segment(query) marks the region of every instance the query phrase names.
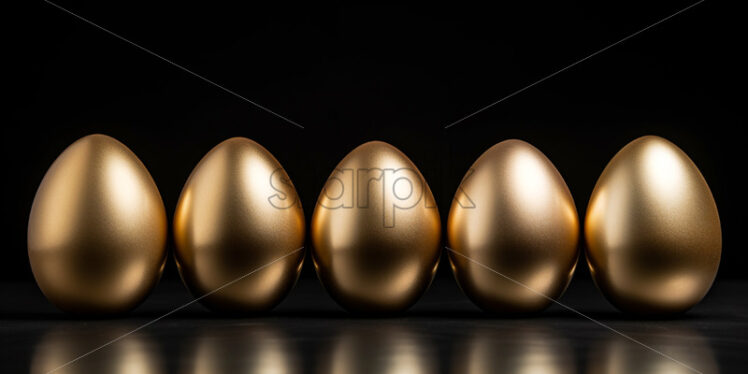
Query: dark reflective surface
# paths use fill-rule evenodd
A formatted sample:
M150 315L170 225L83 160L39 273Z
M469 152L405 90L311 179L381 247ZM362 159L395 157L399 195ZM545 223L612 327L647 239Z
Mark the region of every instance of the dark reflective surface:
M743 297L746 283L720 282L703 304L682 317L666 320L637 320L617 312L604 301L591 284L576 281L562 301L660 352L655 352L559 307L553 307L539 315L511 318L489 315L476 308L461 294L451 279L438 278L431 290L413 309L401 316L389 318L360 317L343 311L326 295L316 280L303 279L285 303L270 314L251 317L222 316L211 313L199 305L193 305L59 369L57 373L480 373L690 373L742 373L746 363L747 307ZM191 298L177 281L162 283L144 306L122 318L94 320L73 318L57 311L47 304L32 284L3 284L2 292L11 303L4 303L1 316L2 356L0 372L46 373L186 302Z
M341 374L348 373L412 373L416 374L437 372L438 364L438 357L432 343L425 336L416 333L403 322L386 322L384 323L366 323L348 328L342 329L335 334L330 342L320 350L316 368L319 373Z
M239 323L234 325L221 324L204 326L186 339L176 370L180 373L252 373L256 372L269 373L302 373L302 364L298 350L294 346L294 341L271 324L253 323Z
M703 335L695 330L684 328L678 328L673 330L661 331L646 331L642 329L635 332L628 332L627 335L652 348L655 352L644 347L633 343L629 340L620 336L610 336L601 346L595 347L592 351L592 357L596 358L589 361L588 365L590 373L629 373L652 374L668 373L672 374L700 372L706 374L719 372L719 367L716 361L715 354L708 341Z
M530 323L523 322L494 328L475 328L463 339L457 342L451 362L451 371L455 373L463 373L476 374L501 372L512 373L577 373L577 367L575 353L569 341L562 336L559 330L543 323Z
M29 372L42 374L51 372L58 373L140 373L147 374L164 372L166 368L163 357L157 344L145 334L139 333L132 334L85 357L80 357L105 342L115 339L127 333L137 327L130 324L119 324L115 323L109 326L97 326L73 324L64 324L50 328L40 338L33 348Z

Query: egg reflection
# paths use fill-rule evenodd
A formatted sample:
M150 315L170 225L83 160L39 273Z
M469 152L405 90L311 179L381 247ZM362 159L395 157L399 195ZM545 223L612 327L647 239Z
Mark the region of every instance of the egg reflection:
M502 328L486 327L476 328L466 340L458 344L454 354L451 366L452 372L457 373L479 374L488 373L577 373L574 353L568 341L560 336L552 330L536 326L520 326L507 329Z
M199 333L192 348L187 349L189 359L181 364L180 373L209 373L213 374L232 373L266 373L289 374L302 372L300 360L287 337L268 326L252 324L226 327L213 327Z
M44 374L54 371L55 374L78 373L135 373L146 374L166 372L165 366L158 352L159 350L149 339L139 332L127 336L117 342L97 351L89 356L79 358L83 355L98 347L131 331L133 327L114 328L90 325L82 326L77 324L73 326L55 329L44 334L40 341L34 349L31 362L30 373L35 374Z
M325 351L317 369L319 373L343 374L356 373L434 373L438 371L435 353L426 340L422 339L411 331L406 326L398 325L378 325L356 327L351 330L347 330L337 335L329 350Z
M610 335L605 343L592 350L588 367L588 374L624 374L628 373L647 374L690 374L694 373L711 374L717 374L719 370L714 353L706 338L694 330L677 328L655 332L649 331L637 333L625 332L631 337L653 349L654 351L632 341L616 335Z

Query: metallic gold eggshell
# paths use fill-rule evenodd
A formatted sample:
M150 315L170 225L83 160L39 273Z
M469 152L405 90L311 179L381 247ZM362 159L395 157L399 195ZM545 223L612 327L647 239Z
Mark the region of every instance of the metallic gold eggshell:
M699 302L707 293L716 275L721 255L721 232L718 211L709 187L697 167L683 151L667 140L656 136L644 136L633 141L618 152L608 164L597 182L590 199L585 222L586 253L589 266L597 286L614 305L625 311L646 314L662 314L683 312Z
M364 144L351 151L336 167L319 196L312 220L313 259L318 276L326 289L338 303L349 310L364 312L395 312L407 309L425 292L434 276L440 256L440 221L432 193L422 175L408 157L391 145L377 140Z
M474 163L464 178L454 197L448 218L447 231L452 269L460 287L469 298L484 310L497 312L520 313L536 312L547 307L551 302L548 298L557 299L563 293L572 277L578 257L579 223L574 201L561 175L543 153L524 141L511 139L498 143L482 154Z
M278 161L263 147L250 139L235 137L220 143L204 156L192 172L181 193L174 218L175 256L183 281L196 297L210 294L199 301L212 309L231 312L257 312L270 310L289 293L299 276L304 258L305 219L299 198L289 177Z
M142 301L159 279L166 259L167 220L162 200L154 181L141 161L123 144L108 136L96 134L83 137L68 147L55 161L47 172L36 194L31 211L28 228L28 252L33 273L38 285L49 300L62 310L77 313L118 313L132 309Z

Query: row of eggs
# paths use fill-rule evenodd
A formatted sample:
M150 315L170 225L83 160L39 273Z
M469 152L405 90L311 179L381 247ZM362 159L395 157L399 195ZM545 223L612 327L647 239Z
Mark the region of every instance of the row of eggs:
M57 158L45 175L34 199L28 225L28 252L35 280L47 298L62 310L77 313L119 313L136 307L158 281L166 263L167 217L158 189L144 165L126 146L111 137L97 134L78 139ZM689 309L704 297L715 278L721 254L721 230L716 204L702 174L684 152L664 138L646 135L627 144L606 166L592 193L584 225L587 262L598 288L621 310L645 314L677 313ZM272 309L287 295L298 278L304 261L305 219L297 193L282 166L264 147L246 138L231 138L214 147L193 170L180 195L173 223L176 262L183 281L200 302L217 311L254 312ZM574 201L560 173L541 151L521 140L507 140L494 145L478 158L463 179L452 202L447 225L448 256L455 278L466 295L484 310L505 313L539 312L561 296L572 278L579 255L579 221ZM336 167L319 196L311 221L312 260L319 278L330 295L346 309L362 312L397 312L408 308L427 290L441 258L441 222L431 190L417 168L405 154L385 142L372 141L355 148Z

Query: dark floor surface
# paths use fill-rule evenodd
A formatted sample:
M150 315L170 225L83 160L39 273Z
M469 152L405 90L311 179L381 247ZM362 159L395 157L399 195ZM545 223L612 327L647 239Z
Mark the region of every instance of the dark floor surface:
M496 372L519 373L747 373L748 368L748 282L719 280L704 301L686 314L670 320L645 320L619 313L608 304L590 282L575 280L561 301L603 324L648 346L643 346L555 304L539 315L510 318L482 313L462 295L452 279L440 277L414 307L401 316L385 318L367 318L350 315L338 307L326 294L315 278L302 279L286 300L269 315L242 318L214 315L198 304L194 304L59 369L55 373L242 373L249 372L292 373L296 372L333 373L385 372L390 373L481 373ZM0 310L0 337L2 344L1 373L45 373L192 300L181 284L174 281L163 281L145 303L123 319L84 319L72 317L59 312L46 301L33 283L0 283L3 300Z

